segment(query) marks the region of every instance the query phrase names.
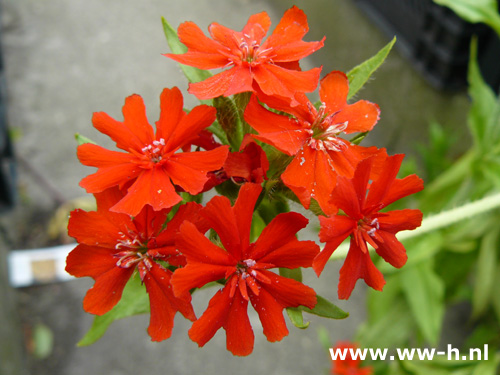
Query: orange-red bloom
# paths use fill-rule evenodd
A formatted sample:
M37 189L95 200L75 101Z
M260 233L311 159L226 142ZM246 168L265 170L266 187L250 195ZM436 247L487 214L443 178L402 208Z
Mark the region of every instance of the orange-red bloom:
M357 345L349 342L339 342L332 350L338 354L337 359L333 359L333 364L331 372L332 375L373 375L373 369L370 367L361 367L362 362L360 358L352 359L355 354L356 350L360 350ZM339 351L342 353L341 355Z
M180 202L181 198L176 192L173 184L192 194L199 194L208 178L206 173L221 168L227 156L228 150L227 146L222 146L209 151L191 152L177 152L182 146L189 144L197 137L201 130L209 126L215 119L215 109L205 105L196 106L188 115L183 110L183 96L177 87L163 90L160 99L161 115L156 124L156 134L146 118L146 110L141 97L137 95L128 97L123 108L124 122L119 122L102 112L93 114L93 123L96 128L113 139L118 147L126 152L111 151L94 144L87 143L79 146L77 153L82 164L99 168L97 172L83 179L80 185L90 193L98 193L115 186L128 188L127 193L111 210L128 214L133 216L137 215L146 204L151 205L155 211L171 207Z
M373 158L366 159L359 164L352 179L344 177L339 177L335 188L332 194L332 203L346 214L327 217L319 216L321 227L319 236L321 241L326 243L324 250L314 259L313 266L316 273L320 274L331 255L346 238L351 236L349 252L340 271L340 279L338 289L338 295L340 299L348 299L358 279L362 278L370 287L381 291L385 283L382 273L373 264L368 250L367 243L371 245L382 258L395 267L400 268L406 263L407 257L405 249L395 236L397 232L404 230L411 230L420 226L422 219L422 213L415 209L407 209L384 212L379 212L384 208L397 200L419 191L423 189L423 181L414 174L401 179L396 178L404 155L401 154L386 158L379 176L369 183L372 166L374 162Z
M337 175L352 177L356 165L363 159L376 154L382 158L386 156L385 150L378 150L374 147L368 148L354 145L338 136L342 133L364 132L371 130L380 118L378 105L362 100L350 105L346 103L349 87L348 80L345 74L335 70L321 80L319 93L322 104L317 110L304 94L297 94L296 98L301 105L292 107L281 100L270 97L259 97L269 106L292 115L292 117L277 114L266 109L259 104L256 97L252 98L245 112L245 119L259 134L253 136L257 139L272 145L286 154L295 156L281 177L283 181L297 196L305 208L309 208L311 198L315 198L325 213L332 213L334 209L329 201L331 192L335 185Z
M291 99L298 92L311 92L316 88L321 68L317 68L301 72L298 61L314 52L323 46L323 40L318 42L304 42L302 39L308 30L307 18L303 11L294 6L286 12L272 34L263 42L271 24L268 14L264 12L251 16L241 32L234 31L214 22L208 27L212 39L208 38L194 22L183 22L178 29L178 37L189 48L185 54L166 54L166 56L184 64L207 70L218 68L227 69L201 82L189 84L189 92L201 99L211 99L222 95L227 96L243 92L257 90L269 95L275 95Z
M191 223L187 221L181 225L176 244L187 260L187 266L176 270L172 279L173 290L176 295L182 295L193 288L198 288L210 282L225 279L225 286L214 295L204 313L193 325L189 332L190 338L201 346L205 345L222 326L226 331L227 349L236 355L245 356L253 351L254 335L247 313L248 302L250 302L258 314L263 326L263 331L269 341L279 341L289 333L282 312L284 308L302 305L312 308L316 305L316 295L314 290L295 280L280 276L267 269L279 267L288 268L310 267L313 259L319 251L318 246L312 241L298 241L295 236L298 231L307 225L308 220L298 213L289 212L278 215L273 219L254 243L250 243L250 231L254 207L262 188L256 184L248 183L242 186L238 198L232 208L228 197L215 197L199 212L219 236L223 248L214 244Z
M206 230L198 215L201 206L195 203L190 203L181 206L175 216L167 225L166 229L162 229L170 210L153 211L150 206L145 206L134 219L125 214L108 211L123 195L118 188L111 188L102 193L95 194L97 202L97 211L89 212L76 210L71 213L68 229L70 235L80 243L67 257L66 271L76 277L92 277L96 283L86 294L83 304L85 311L98 315L104 314L113 308L120 299L125 285L136 269L139 271L141 279L145 286L150 299L151 315L148 332L153 341L160 341L170 337L174 322L174 314L179 311L190 320L196 319L192 306L189 292L179 294L175 297L172 292L170 282L172 272L161 265L157 261L167 262L171 265L185 265L185 258L179 254L174 245L175 235L181 223L185 220L191 220Z

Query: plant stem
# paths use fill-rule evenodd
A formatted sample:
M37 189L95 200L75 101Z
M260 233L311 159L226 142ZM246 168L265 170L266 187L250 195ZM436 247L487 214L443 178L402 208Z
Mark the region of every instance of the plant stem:
M488 212L500 207L500 192L473 202L465 204L456 208L441 212L441 213L424 218L420 227L412 231L405 231L397 236L398 240L403 241L410 238L417 237L432 231L444 228L448 226L480 214ZM345 258L349 249L349 242L345 242L339 246L331 256L330 260L341 259Z

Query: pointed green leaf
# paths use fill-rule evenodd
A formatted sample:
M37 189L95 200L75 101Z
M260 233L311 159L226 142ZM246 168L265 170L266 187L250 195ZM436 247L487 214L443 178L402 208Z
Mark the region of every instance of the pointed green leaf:
M300 306L300 309L311 314L317 315L323 317L333 319L345 319L350 315L326 299L318 295L317 296L317 302L316 306L312 310L304 306Z
M431 262L424 262L412 267L406 267L400 271L400 275L402 286L414 318L416 321L425 339L433 345L437 344L440 335L444 310L444 283L436 274L433 269Z
M165 35L168 43L171 50L174 54L182 54L187 52L187 48L179 39L177 33L167 21L163 17L162 20ZM189 66L183 64L179 64L184 74L189 82L193 83L202 81L210 77L212 75L208 71ZM209 101L201 101L204 102L211 102Z
M139 276L137 274L129 280L124 289L121 300L118 303L111 311L101 316L96 316L90 329L77 345L79 346L86 346L92 344L102 337L113 321L135 315L149 312L149 299L145 289L141 283Z
M465 20L472 23L484 23L494 29L500 37L500 16L498 12L498 5L496 0L434 0L437 4L448 7L452 10L459 16Z
M87 143L95 144L97 143L88 138L78 133L76 133L75 136L76 142L77 140L78 145L86 144Z
M391 42L390 42L384 47L375 55L369 59L357 66L347 73L347 76L349 80L349 91L347 99L352 98L364 85L368 80L373 73L378 69L385 60L393 46L396 41L396 37L394 37Z
M302 329L306 329L309 326L310 322L308 322L304 323L303 318L302 312L299 308L288 307L286 310L291 322L298 328Z
M472 315L476 317L484 313L489 305L494 289L495 276L497 265L497 254L498 240L500 232L497 230L489 230L482 239L477 261L476 276L472 301L473 310Z

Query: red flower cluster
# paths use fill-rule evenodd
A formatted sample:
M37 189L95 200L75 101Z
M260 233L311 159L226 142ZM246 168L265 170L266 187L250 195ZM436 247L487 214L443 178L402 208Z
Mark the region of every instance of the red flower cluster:
M209 28L212 39L205 36L195 24L188 22L179 27L179 38L189 49L184 55L166 55L179 62L202 69L229 68L202 82L190 84L189 91L202 100L250 91L253 95L247 106L236 110L241 114L233 125L247 130L241 149L229 150L222 137L217 139L206 129L216 121L216 108L202 104L185 113L181 91L176 88L164 89L160 98L160 116L155 129L148 122L143 101L138 94L128 97L123 108L124 121L118 121L103 113L94 113L93 122L96 129L109 136L121 151L108 150L91 143L79 145L77 153L82 164L98 169L79 183L98 200L96 212L73 211L69 223L69 234L80 243L67 257L67 271L77 277L90 276L96 281L84 299L84 310L97 315L105 314L117 304L129 279L137 271L149 296L151 316L148 332L155 342L170 337L176 311L194 322L188 336L202 347L222 328L226 331L227 349L236 355L249 355L253 349L254 335L247 312L249 302L256 311L268 341L279 341L289 333L283 315L284 308L314 309L320 299L309 286L271 271L312 267L319 276L332 253L347 237L351 237L350 249L340 273L339 298L348 298L357 280L362 277L373 289L382 290L384 279L371 260L367 244L371 245L380 256L395 267L401 267L406 261L405 250L395 236L398 231L417 228L423 218L419 210L381 211L392 202L423 189L422 182L417 176L396 179L403 155L388 156L386 150L352 144L340 135L371 131L378 121L380 110L376 104L363 100L348 105L349 81L344 73L336 71L326 75L319 83L320 104L316 106L304 95L318 87L320 68L302 71L298 60L323 47L323 41L305 43L302 39L309 29L303 11L294 7L287 11L271 35L263 42L271 21L265 12L251 16L241 33L214 23ZM288 211L283 201L294 194L306 210L314 199L326 216L320 216L320 240L326 244L322 252L314 241L299 241L295 236L309 221L300 214ZM203 314L197 320L191 305L191 291L215 282L221 285ZM204 206L186 201L214 187L231 195L214 197ZM275 198L283 189L289 191L284 197Z

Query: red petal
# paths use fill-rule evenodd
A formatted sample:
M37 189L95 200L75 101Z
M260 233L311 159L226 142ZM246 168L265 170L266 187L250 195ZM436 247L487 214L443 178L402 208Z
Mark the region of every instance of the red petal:
M194 322L188 333L190 338L197 343L201 347L205 345L226 322L228 317L229 311L231 306L232 300L229 296L230 288L227 286L220 290L212 297L206 310L199 319Z
M112 140L116 142L116 146L128 152L130 148L139 150L144 146L136 135L121 122L115 120L105 113L102 112L93 113L92 122L95 128L102 133L108 135Z
M208 29L210 34L215 41L219 43L224 47L229 50L228 52L233 54L233 56L237 56L237 55L240 50L240 45L243 34L239 32L232 30L227 27L215 22L209 25Z
M174 317L178 309L187 318L193 321L196 319L191 303L191 297L189 293L184 294L182 299L175 297L172 291L170 281L172 272L163 268L152 261L152 268L145 273L144 282L149 296L151 311L150 323L148 328L148 332L151 337L152 341L161 341L170 337L174 323Z
M258 315L263 327L263 334L267 337L268 341L273 342L279 341L289 333L283 315L283 306L274 299L273 296L264 289L261 289L259 295L251 294L251 302Z
M167 227L156 237L156 243L160 246L174 245L175 237L179 230L182 223L186 220L195 224L199 230L203 233L208 229L207 225L204 220L203 221L199 215L199 211L203 208L200 204L193 202L188 202L188 203L181 205L172 219L167 223Z
M165 88L160 95L160 115L159 119L156 123L156 139L158 140L162 138L166 141L168 141L186 114L183 110L183 97L181 92L176 86L171 89Z
M317 151L306 145L297 155L288 166L284 173L281 176L283 181L297 196L305 208L309 208L310 201L311 197L316 198L320 204L322 209L329 213L333 213L334 207L329 204L330 195L334 187L337 176L335 172L328 161L328 155L322 151Z
M256 41L260 45L262 40L267 33L271 25L271 21L269 16L266 12L262 12L257 14L250 16L245 26L242 31L242 34L251 36L251 39Z
M397 210L386 212L377 217L380 228L383 231L395 234L400 231L405 230L412 230L420 226L422 221L422 212L418 210L414 209L404 209L402 210Z
M126 268L115 267L97 277L94 285L87 293L83 301L83 306L84 310L92 314L99 315L105 314L115 306L121 298L123 290L127 282L134 271L134 267Z
M321 252L317 255L313 261L312 267L318 276L322 273L323 269L333 253L344 240L353 232L357 225L357 222L345 216L338 216L328 217L319 216L321 227L320 233L319 234L321 242L326 242L326 244Z
M309 220L302 215L294 212L280 213L265 227L260 236L255 243L255 245L250 253L245 255L248 258L264 262L262 258L268 255L286 245L291 241L296 240L296 233L307 226Z
M343 211L354 220L359 220L363 218L361 210L368 185L368 178L370 174L369 164L363 164L361 162L356 171L355 177L351 179L341 176L337 177L337 185L332 193L331 203ZM360 194L363 190L364 185L364 193Z
M209 201L204 209L199 213L210 223L210 227L213 228L218 235L224 247L235 259L240 260L242 255L241 241L239 233L238 223L236 219L235 214L227 197L220 196L216 196Z
M226 70L211 77L203 81L195 83L190 83L189 86L188 92L196 96L199 100L211 99L225 94L229 87L237 70L235 67L234 68Z
M236 292L229 311L226 322L223 326L226 331L226 344L227 348L233 355L244 356L248 355L252 352L254 344L254 336L247 312L248 301L242 297L240 293Z
M309 42L299 41L285 45L281 47L277 47L273 52L275 52L275 57L273 57L273 61L278 65L285 68L285 64L282 62L293 62L301 59L313 53L323 47L325 38L320 41L316 42ZM288 65L286 69L290 69Z
M243 65L242 66L238 66L234 68L233 77L231 82L224 94L227 97L236 94L244 92L252 92L253 90L252 86L253 78L251 72L247 66Z
M365 205L367 211L379 210L397 200L409 195L417 192L423 189L423 181L415 175L411 175L401 179L396 179L401 163L404 157L404 154L397 154L386 159L381 170L379 178L372 182Z
M97 211L101 213L108 213L110 208L115 204L121 199L123 198L124 194L117 186L104 190L103 192L94 194L95 200L96 198ZM117 215L113 214L113 219ZM119 217L123 217L120 214Z
M260 270L260 272L270 279L270 283L261 283L261 288L264 289L272 295L276 300L279 303L284 307L297 307L301 305L308 307L312 309L317 304L316 294L313 289L295 280L287 278L277 275L272 272L264 270Z
M117 186L122 186L126 183L134 180L142 170L134 164L123 164L117 165L111 167L101 168L95 173L84 178L80 182L80 186L84 188L89 193L100 193L107 189Z
M176 245L178 248L187 259L189 263L199 263L228 266L235 266L237 262L229 253L213 243L206 237L200 233L193 223L185 221L180 227L176 241Z
M132 163L138 159L136 157L128 153L108 150L100 146L89 143L78 146L77 151L77 155L80 161L83 165L101 168L106 167L110 167Z
M209 264L193 263L188 262L187 266L176 270L172 278L172 283L174 294L177 296L181 296L193 288L199 288L210 282L225 278L226 274L231 274L237 271L234 266L229 266Z
M282 18L269 38L274 42L273 45L277 45L289 43L302 39L309 30L306 15L302 10L295 6L294 6L285 12Z
M168 175L160 168L152 168L154 169L144 171L137 179L128 190L124 198L114 206L112 207L112 211L117 212L126 213L132 216L137 216L143 207L147 204L151 205L156 211L169 208L180 202L183 199L176 193Z
M272 145L288 155L293 155L297 153L304 144L310 138L310 134L296 121L285 116L274 113L266 109L259 104L256 96L252 96L250 101L245 110L244 119L260 134L255 138Z
M238 197L233 207L234 216L235 218L239 233L241 250L247 249L249 245L249 240L253 214L256 202L262 190L261 185L250 183L245 183L240 189Z
M316 68L306 71L300 71L290 70L271 64L267 64L254 67L253 72L255 80L263 92L268 95L274 95L293 98L296 92L313 92L316 88L321 70L321 68Z
M259 262L272 264L277 267L291 269L301 267L312 267L312 261L319 252L319 246L313 241L302 241L292 240L283 246L269 253L258 260Z
M326 106L328 110L328 113L332 114L344 108L347 104L347 97L349 89L348 77L343 72L337 71L333 71L328 74L321 80L319 93L321 100Z
M80 209L78 209L71 212L68 227L68 234L79 242L91 246L107 247L114 250L119 238L122 228L110 221L103 215L97 212L86 212Z
M362 100L345 107L333 117L332 121L336 123L347 123L347 128L343 131L347 134L358 132L364 132L372 130L375 125L378 121L380 117L380 110L377 104Z
M183 22L178 29L178 34L180 41L188 47L188 52L183 54L165 54L165 56L183 64L196 67L200 69L211 69L224 67L229 61L227 57L219 52L222 46L213 40L207 37L197 25L192 22Z
M126 98L124 107L122 108L124 119L123 125L129 129L131 133L135 135L139 140L143 147L150 144L154 139L154 132L152 126L150 125L146 116L146 109L142 98L138 95L133 95Z
M383 242L375 240L375 241L378 246L376 250L377 254L381 256L385 261L389 263L396 268L400 268L406 263L407 259L406 251L403 245L397 239L394 234L386 232L382 230L378 230L376 233L383 239Z
M178 29L178 35L181 42L187 46L189 50L193 50L199 52L203 52L209 55L218 55L221 45L213 40L207 37L199 27L194 23L189 21L181 23Z
M110 249L94 246L89 246L84 244L80 244L68 254L66 261L66 271L70 274L76 277L91 277L95 279L102 274L103 274L116 267L117 259L112 255L115 253L115 249Z
M167 139L165 137L166 143L165 149L172 152L180 148L187 143L189 143L192 138L197 136L201 131L212 124L215 120L216 116L216 112L215 108L204 105L200 105L195 107L176 124L172 124L172 131ZM175 116L171 121L173 122L176 118Z
M365 280L366 284L375 289L381 291L385 283L382 273L375 267L370 257L369 252L362 252L360 248L356 245L355 241L351 237L351 242L349 251L344 263L340 271L340 276L338 288L338 295L339 299L348 299L358 279L362 278Z

